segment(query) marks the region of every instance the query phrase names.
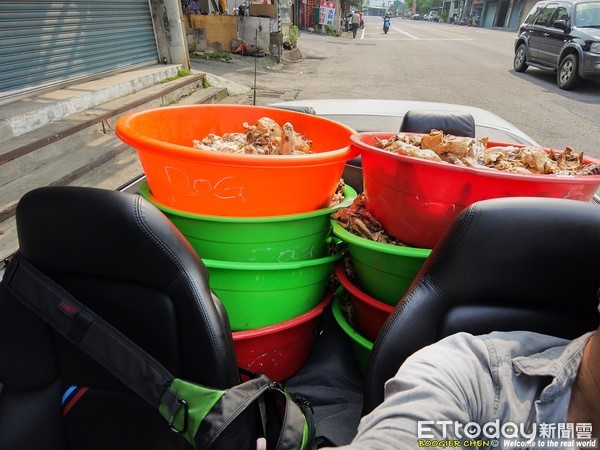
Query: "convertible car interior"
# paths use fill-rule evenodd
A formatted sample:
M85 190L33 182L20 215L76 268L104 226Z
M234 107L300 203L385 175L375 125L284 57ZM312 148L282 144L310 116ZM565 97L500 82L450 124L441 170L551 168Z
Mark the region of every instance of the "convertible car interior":
M462 213L443 236L403 299L389 318L375 342L365 379L360 375L347 344L326 313L309 363L290 379L288 387L313 401L318 424L317 443L338 445L351 438L361 416L383 400L383 384L412 352L445 336L461 331L479 334L495 330L527 329L571 338L597 327L596 294L598 286L600 235L600 211L594 204L560 199L508 198L477 202ZM154 356L175 374L198 383L224 388L240 381L225 310L209 289L204 266L182 236L158 210L139 195L91 188L51 187L33 190L22 199L17 212L20 254ZM57 334L15 299L5 280L0 287L1 361L10 361L0 369L3 390L0 399L0 448L165 448L186 448L181 438L171 432L162 418L95 362ZM244 448L242 432L237 443L225 442L214 448ZM350 414L352 419L340 422L339 417Z
M383 386L407 357L421 348L459 331L480 334L498 330L526 330L572 338L598 327L597 296L600 280L600 209L597 204L570 200L522 197L487 200L472 204L453 221L384 325L373 346L366 374L361 373L349 341L325 309L309 361L283 385L309 399L317 421L316 446L349 444L361 417L383 401ZM183 236L157 208L136 193L79 187L42 187L24 195L16 211L20 255L156 358L177 377L223 390L241 381L225 307L210 290L207 269ZM17 293L10 287L10 263L0 286L0 448L190 448L153 409L87 355L60 336L16 299ZM407 111L399 131L427 132L434 127L456 135L475 136L474 117L462 112ZM348 163L343 176L347 183L362 191L360 159ZM250 437L242 431L232 440L216 443L214 449L253 448ZM257 418L250 412L238 420L255 422ZM303 112L314 113L314 109L299 106Z

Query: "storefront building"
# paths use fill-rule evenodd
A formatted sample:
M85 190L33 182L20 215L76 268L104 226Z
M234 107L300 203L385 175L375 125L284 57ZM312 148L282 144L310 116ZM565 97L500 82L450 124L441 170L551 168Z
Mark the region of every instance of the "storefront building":
M58 2L54 0L37 0L34 8L31 2L3 1L0 5L0 103L6 103L36 90L56 88L72 82L139 66L165 62L182 63L184 58L182 33L174 31L172 27L180 17L180 5L172 0L108 0L96 1L74 0L67 2Z
M503 28L509 30L517 30L520 25L537 0L446 0L442 3L447 23L457 23L461 25L473 25L488 28Z

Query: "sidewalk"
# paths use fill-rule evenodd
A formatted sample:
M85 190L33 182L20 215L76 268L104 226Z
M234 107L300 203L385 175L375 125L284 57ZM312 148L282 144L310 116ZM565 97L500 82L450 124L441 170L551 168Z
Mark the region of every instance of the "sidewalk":
M191 65L193 69L207 73L210 85L228 87L233 83L238 85L245 86L249 89L247 93L237 94L232 91L222 102L267 105L278 102L297 100L305 88L312 83L320 83L323 76L317 73L320 61L337 55L341 46L348 45L352 39L352 33L344 33L339 37L301 30L297 49L284 52L279 64L273 56L253 58L255 57L230 54L232 62L192 59Z
M17 205L24 194L38 187L72 185L116 189L142 174L140 162L134 149L124 144L115 134L115 122L122 116L134 110L176 104L218 102L226 94L224 89L206 86L206 74L197 71L188 76L176 78L179 66L153 65L110 76L35 95L0 107L0 234L0 259L6 258L17 249L17 240L15 214Z
M39 186L58 185L77 185L115 189L142 171L134 150L121 142L114 134L114 124L118 117L133 109L189 103L230 103L268 105L276 102L296 100L303 87L310 82L309 74L318 64L318 60L335 53L335 49L328 48L325 35L301 32L300 48L285 53L281 63L277 63L273 57L251 57L232 54L232 63L207 60L192 60L193 75L164 84L159 83L166 77L176 74L178 66L157 65L133 70L37 95L0 107L0 233L0 258L6 257L17 249L17 241L14 213L18 201L23 194Z

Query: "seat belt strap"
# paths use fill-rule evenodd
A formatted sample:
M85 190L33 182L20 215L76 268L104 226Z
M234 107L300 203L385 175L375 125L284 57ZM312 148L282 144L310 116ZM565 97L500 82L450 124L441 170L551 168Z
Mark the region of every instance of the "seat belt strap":
M158 408L174 376L156 360L114 327L77 300L63 288L32 265L21 253L16 252L6 269L2 283L15 299L19 301L70 342L79 348L108 370L135 393L152 405Z

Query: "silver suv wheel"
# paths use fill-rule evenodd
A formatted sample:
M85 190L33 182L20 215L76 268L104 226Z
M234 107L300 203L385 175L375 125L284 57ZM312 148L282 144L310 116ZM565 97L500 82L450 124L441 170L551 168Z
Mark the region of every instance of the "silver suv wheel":
M520 44L515 53L513 64L514 70L518 72L525 72L528 66L526 62L526 47L524 43Z
M578 74L578 62L576 54L569 54L561 61L558 68L557 77L557 84L559 88L566 90L572 89L573 88L580 84L581 80Z

